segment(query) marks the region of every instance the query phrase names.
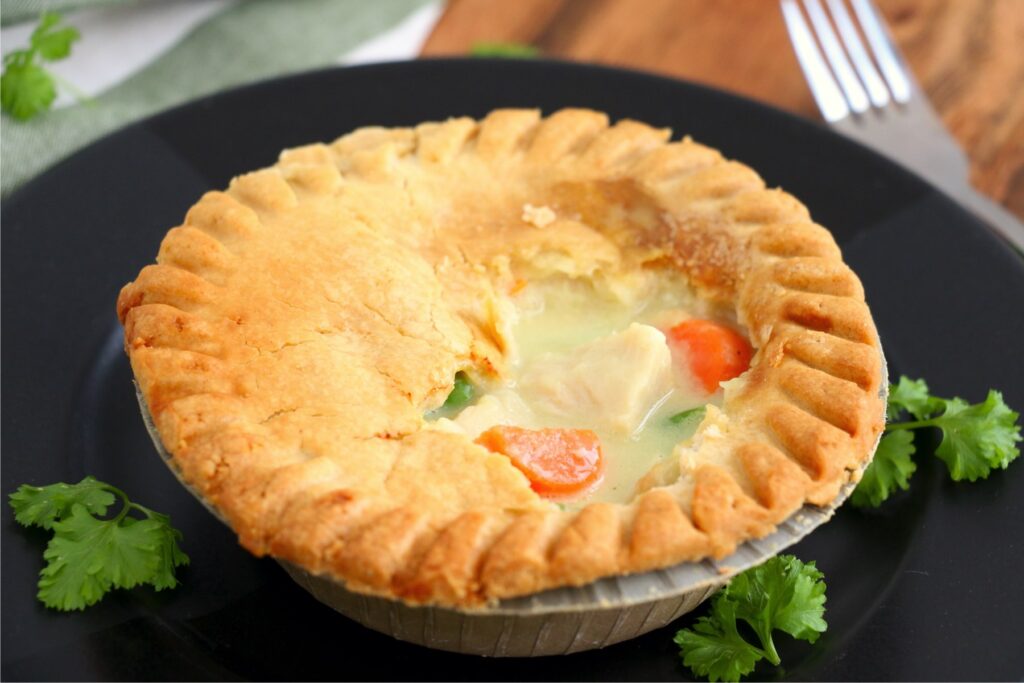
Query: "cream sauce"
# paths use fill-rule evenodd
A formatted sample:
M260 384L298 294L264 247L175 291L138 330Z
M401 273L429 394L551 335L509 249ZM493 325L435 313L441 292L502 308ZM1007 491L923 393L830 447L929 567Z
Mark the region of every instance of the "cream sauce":
M512 299L517 313L508 342L511 373L504 383L482 388L479 398L452 419L442 418L436 427L464 432L472 439L494 425L512 425L535 429L547 427L590 429L599 436L605 461L605 476L592 490L572 501L559 501L573 508L594 501L625 502L632 498L637 480L672 454L677 445L691 438L701 419L669 420L680 412L710 404L721 404L722 390L708 396L690 374L685 359L673 358L662 331L689 317L708 317L707 306L676 278L653 276L613 288L583 281L556 280L529 284Z

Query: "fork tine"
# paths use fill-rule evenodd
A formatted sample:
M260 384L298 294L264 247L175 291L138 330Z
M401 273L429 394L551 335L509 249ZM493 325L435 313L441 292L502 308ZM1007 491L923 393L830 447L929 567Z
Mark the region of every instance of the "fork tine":
M789 35L799 62L820 111L828 123L838 121L850 115L850 108L824 61L800 9L795 0L781 0L781 8Z
M879 108L887 106L891 100L888 88L869 57L843 0L827 0L829 9L848 53L867 91L873 105Z
M876 59L895 100L901 103L907 103L911 98L911 90L910 83L900 59L891 41L870 0L851 0L853 8Z
M819 0L804 0L804 5L819 42L832 69L845 95L850 108L856 113L863 113L870 107L868 96L853 70L825 12Z

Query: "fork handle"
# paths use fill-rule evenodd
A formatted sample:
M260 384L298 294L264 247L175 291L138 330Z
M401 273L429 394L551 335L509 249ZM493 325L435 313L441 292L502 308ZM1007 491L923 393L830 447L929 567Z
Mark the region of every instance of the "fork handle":
M952 193L954 198L985 222L1016 249L1019 255L1024 256L1024 226L1018 218L1000 205L968 186Z

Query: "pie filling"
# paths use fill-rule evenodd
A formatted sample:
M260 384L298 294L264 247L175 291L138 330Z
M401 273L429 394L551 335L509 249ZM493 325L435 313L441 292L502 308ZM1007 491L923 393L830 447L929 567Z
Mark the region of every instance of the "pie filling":
M705 405L722 405L723 393L720 383L739 375L749 364L751 349L727 314L695 296L683 281L665 274L649 272L640 282L602 284L596 281L549 279L524 285L510 297L508 334L504 340L509 367L503 378L470 379L461 373L445 405L427 416L434 428L460 432L491 450L508 455L541 496L574 508L593 502L626 502L634 497L637 481L686 445L703 418Z

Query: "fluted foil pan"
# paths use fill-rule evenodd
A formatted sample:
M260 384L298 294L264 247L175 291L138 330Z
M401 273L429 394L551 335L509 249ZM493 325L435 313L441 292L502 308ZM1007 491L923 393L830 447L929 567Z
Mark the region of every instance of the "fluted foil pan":
M349 591L341 582L329 576L313 574L287 561L278 561L295 581L322 602L366 627L401 640L441 650L494 657L528 657L567 654L594 649L635 638L669 623L692 610L737 573L762 563L803 538L817 527L829 520L854 489L859 476L843 487L829 506L804 506L779 525L773 534L741 544L733 554L723 559L683 563L665 569L629 575L608 577L580 587L559 588L517 598L503 600L491 607L459 609L433 606L412 606L396 600ZM145 425L160 456L183 485L215 516L226 522L221 514L186 482L163 445L142 394L135 388ZM883 354L880 398L887 399L888 373Z

